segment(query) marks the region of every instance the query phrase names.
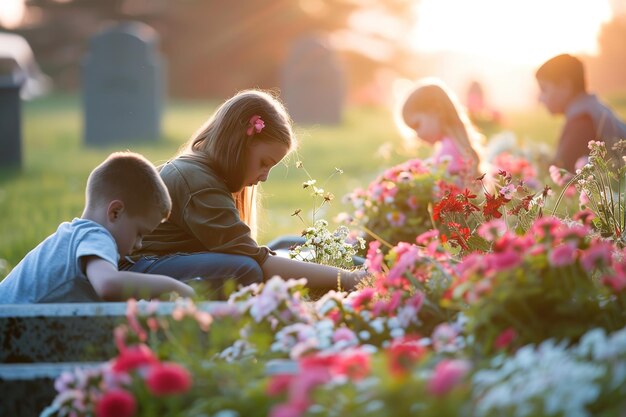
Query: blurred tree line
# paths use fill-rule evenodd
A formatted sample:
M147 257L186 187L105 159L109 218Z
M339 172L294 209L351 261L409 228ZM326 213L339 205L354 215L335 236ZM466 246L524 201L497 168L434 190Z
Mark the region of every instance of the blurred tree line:
M142 21L155 29L160 37L160 49L167 62L168 88L171 96L191 98L224 97L239 89L249 87L273 88L280 86L280 70L292 42L300 36L318 32L328 34L336 45L347 73L348 91L364 89L382 69L404 74L410 69L405 66L414 59L404 35L414 25L414 0L132 0L26 0L27 13L22 26L11 31L23 35L29 42L41 67L53 80L58 90L77 90L80 85L80 63L87 50L89 38L113 21L128 20Z

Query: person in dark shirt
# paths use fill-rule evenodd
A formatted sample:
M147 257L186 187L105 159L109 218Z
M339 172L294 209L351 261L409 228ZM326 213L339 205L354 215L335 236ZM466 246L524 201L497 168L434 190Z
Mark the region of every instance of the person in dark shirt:
M626 138L626 124L618 118L610 108L599 101L595 95L587 92L584 67L582 62L577 58L568 54L561 54L550 59L538 68L535 75L540 88L540 100L546 107L551 114L564 114L566 119L560 136L552 163L571 172L575 171L578 163L584 162L584 158L588 156L589 150L587 145L590 140L604 141L610 153L614 152L611 147L620 139ZM620 155L615 155L618 162L622 159Z

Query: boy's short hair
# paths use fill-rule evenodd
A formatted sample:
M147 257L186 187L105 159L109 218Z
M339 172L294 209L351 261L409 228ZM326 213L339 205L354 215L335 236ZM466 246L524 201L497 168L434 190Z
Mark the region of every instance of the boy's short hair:
M92 171L87 181L86 194L87 206L91 207L117 199L123 201L126 209L131 216L138 216L145 215L147 211L157 208L164 219L168 217L171 211L172 204L168 190L153 164L140 154L128 151L113 153L103 162Z
M560 83L564 81L570 81L573 89L577 92L586 92L586 84L584 68L582 61L572 55L566 54L561 54L550 59L538 68L535 75L537 80L543 80L555 83Z

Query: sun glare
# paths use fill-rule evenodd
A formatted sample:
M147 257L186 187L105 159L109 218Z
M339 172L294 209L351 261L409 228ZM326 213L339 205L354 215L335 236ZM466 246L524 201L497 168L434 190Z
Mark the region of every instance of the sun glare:
M611 8L608 0L527 0L523 1L503 0L421 0L416 10L418 22L414 38L414 45L416 49L424 51L457 51L482 55L496 55L504 59L521 63L534 64L560 52L567 51L574 53L596 53L596 38L601 25L612 17Z
M18 26L22 19L25 9L24 0L1 0L2 4L0 8L0 24L7 28L12 28Z
M595 54L597 50L597 36L602 24L610 20L612 16L610 0L465 0L421 0L416 7L417 23L411 39L413 48L420 52L440 53L451 52L466 57L465 75L490 80L493 89L498 89L493 84L508 78L509 84L516 71L529 72L548 58L561 53L583 54ZM530 85L526 78L525 87Z

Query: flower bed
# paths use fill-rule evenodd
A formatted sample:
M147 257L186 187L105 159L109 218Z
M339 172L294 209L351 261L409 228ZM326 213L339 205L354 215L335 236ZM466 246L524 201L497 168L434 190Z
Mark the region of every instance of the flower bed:
M276 276L263 284L241 288L230 296L228 307L210 314L198 311L190 300L182 300L170 318L152 315L150 305L139 308L135 302L128 303L128 323L114 332L119 355L98 369L65 374L57 380L58 397L44 414L48 416L208 416L212 417L261 416L277 417L354 415L363 416L619 416L626 407L626 312L625 169L610 171L592 158L589 164L562 186L566 191L575 181L580 191L589 192L592 199L583 210L571 216L559 214L559 192L550 214L541 203L551 196L546 190L525 192L503 169L492 189L485 187L481 202L461 188L451 188L435 204L448 229L432 229L384 248L380 241L370 242L366 264L372 276L352 293L332 291L314 301L308 298L304 280L285 281ZM454 215L467 222L468 235L452 240ZM509 211L525 200L530 204L514 214L507 218ZM601 146L593 144L592 154L604 161ZM290 367L275 367L276 360L289 361ZM495 209L486 194L502 202ZM471 223L474 214L481 214L480 221ZM517 202L511 192L523 192Z

